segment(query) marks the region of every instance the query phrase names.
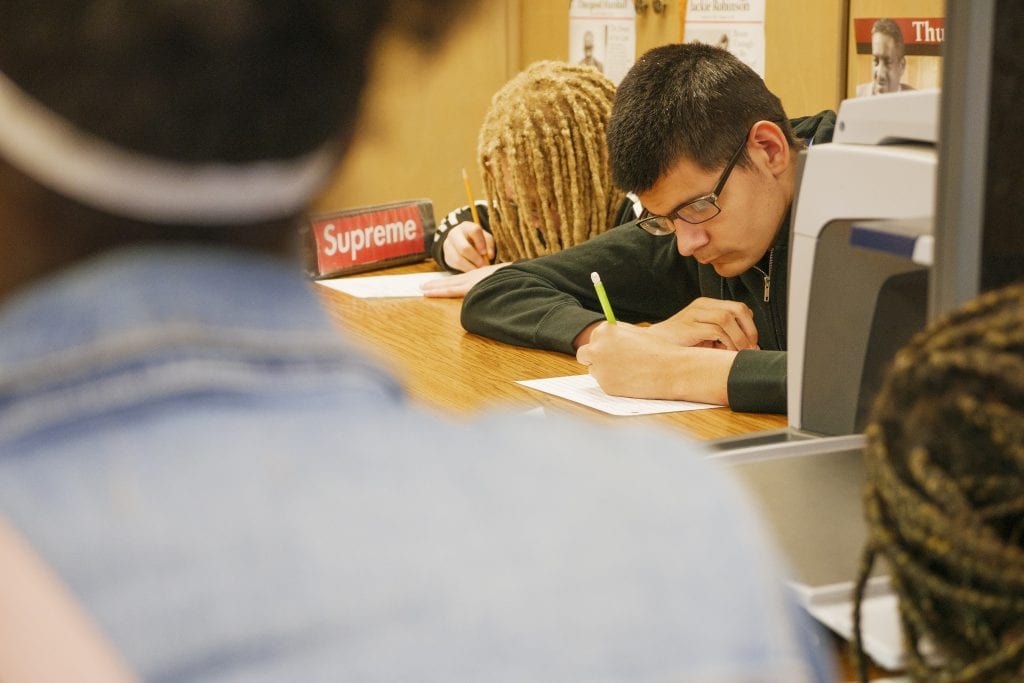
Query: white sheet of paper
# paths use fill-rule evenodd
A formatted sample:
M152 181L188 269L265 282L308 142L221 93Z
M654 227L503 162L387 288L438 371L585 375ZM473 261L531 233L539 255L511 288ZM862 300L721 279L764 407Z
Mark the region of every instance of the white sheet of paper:
M335 278L315 281L319 284L361 298L405 297L419 297L424 296L419 288L420 284L433 279L448 277L450 273L437 271L433 272L392 275Z
M520 380L516 383L591 407L613 415L626 416L676 412L719 407L713 404L666 400L626 398L609 395L603 391L591 375L583 374L532 380Z

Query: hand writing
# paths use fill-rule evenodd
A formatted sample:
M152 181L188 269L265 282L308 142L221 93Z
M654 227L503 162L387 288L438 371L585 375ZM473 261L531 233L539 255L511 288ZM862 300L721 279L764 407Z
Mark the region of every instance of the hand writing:
M728 404L728 377L736 352L729 350L693 347L676 343L663 334L659 334L651 327L641 327L620 322L614 325L602 322L591 331L590 342L577 349L577 360L588 367L590 373L607 394L639 398L683 400L722 404Z
M450 267L465 272L488 265L495 256L495 248L493 236L477 224L470 222L463 222L451 228L443 246L443 250L445 261Z

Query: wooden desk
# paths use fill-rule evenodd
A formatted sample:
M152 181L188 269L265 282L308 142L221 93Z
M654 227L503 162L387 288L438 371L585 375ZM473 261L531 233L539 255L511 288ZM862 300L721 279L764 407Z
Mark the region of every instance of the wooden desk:
M650 424L679 431L690 437L708 439L784 427L787 423L785 416L738 413L722 408L644 416L617 417L518 385L514 381L582 373L583 368L570 356L553 352L514 347L464 332L459 320L462 299L378 298L362 299L318 285L313 285L327 308L344 332L393 371L404 383L412 398L444 412L465 415L500 406L521 411L542 407L547 411L567 412L602 421ZM856 680L843 641L835 637L842 682ZM434 270L432 264L425 263L372 272L367 275L396 274ZM887 674L879 670L872 670L872 679Z
M547 411L569 412L602 421L651 424L678 430L692 437L706 439L785 427L785 416L741 413L722 408L656 415L617 417L516 384L516 380L533 379L582 373L583 367L571 356L554 352L516 347L467 333L460 324L461 299L375 298L362 299L315 285L326 307L344 331L394 372L403 381L412 398L438 409L465 415L500 406L522 411L542 406ZM429 264L417 264L370 273L374 275L425 271L433 269Z

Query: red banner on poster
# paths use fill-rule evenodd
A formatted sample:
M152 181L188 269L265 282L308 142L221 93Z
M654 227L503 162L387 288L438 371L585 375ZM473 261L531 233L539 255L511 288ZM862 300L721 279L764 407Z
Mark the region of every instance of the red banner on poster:
M908 56L940 56L945 34L945 19L941 17L911 18L904 17L887 18L895 23L901 32L905 49L904 54ZM854 30L857 54L871 54L873 29L880 18L854 18Z

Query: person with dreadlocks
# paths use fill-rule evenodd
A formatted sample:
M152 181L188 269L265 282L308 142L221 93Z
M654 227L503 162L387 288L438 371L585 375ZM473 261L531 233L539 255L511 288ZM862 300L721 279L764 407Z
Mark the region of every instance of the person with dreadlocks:
M856 594L855 631L861 678L866 681L866 660L860 640L860 604L872 566L878 558L885 559L898 600L909 674L916 681L1006 683L1024 678L1024 285L1017 284L982 295L918 333L896 356L877 399L867 428L865 505L868 533Z
M510 262L553 253L585 241L607 229L636 218L633 201L613 184L605 138L615 90L614 84L594 68L547 60L533 63L495 93L479 132L478 160L488 201L476 203L479 224L473 222L471 207L465 206L450 212L438 226L431 252L438 264L452 273L466 272L454 278L440 278L423 285L427 296L463 296L474 283ZM502 263L490 263L498 257Z

